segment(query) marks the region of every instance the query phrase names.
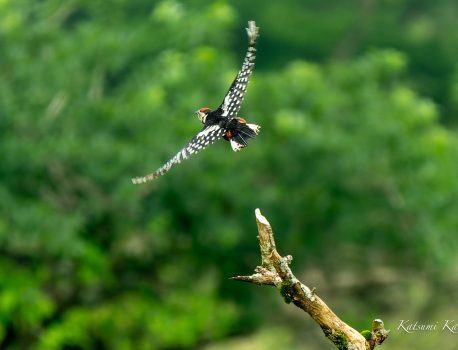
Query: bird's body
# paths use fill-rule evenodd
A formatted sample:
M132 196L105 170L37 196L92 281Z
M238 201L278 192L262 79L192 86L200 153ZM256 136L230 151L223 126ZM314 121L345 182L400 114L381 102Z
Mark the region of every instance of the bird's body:
M256 51L256 41L259 35L259 29L252 20L248 24L247 32L249 41L249 46L241 68L228 91L221 105L214 111L206 107L196 111L198 118L204 125L203 129L181 150L171 159L156 171L148 175L131 179L134 184L144 183L160 176L169 171L171 167L208 146L221 138L229 141L234 151L237 151L247 146L248 139L255 138L259 131L260 127L255 124L248 124L243 118L237 117L242 103L248 82L249 77L253 71Z

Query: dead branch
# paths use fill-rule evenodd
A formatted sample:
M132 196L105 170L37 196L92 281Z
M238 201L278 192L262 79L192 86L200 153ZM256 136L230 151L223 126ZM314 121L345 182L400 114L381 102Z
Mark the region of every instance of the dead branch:
M281 294L286 302L291 302L309 314L312 318L322 329L326 337L332 341L339 350L371 350L384 341L388 335L388 332L384 327L383 321L377 319L372 322L372 331L364 331L360 333L345 323L315 294L315 290L308 287L298 280L292 272L289 266L293 258L290 255L283 257L277 251L271 226L265 217L261 215L260 210L257 208L255 212L259 236L258 234L262 262L261 266L257 266L253 275L249 276L240 276L234 277L231 279L262 285L273 285L279 288Z

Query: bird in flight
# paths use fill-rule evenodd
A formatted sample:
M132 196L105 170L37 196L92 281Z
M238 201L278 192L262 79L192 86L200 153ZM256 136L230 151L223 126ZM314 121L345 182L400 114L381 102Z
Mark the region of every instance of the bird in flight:
M255 138L260 129L259 125L247 123L245 119L238 117L238 113L240 109L245 93L249 78L253 70L256 56L256 43L259 36L259 30L254 21L249 21L247 30L248 40L248 48L241 68L231 85L222 103L215 111L207 107L201 108L196 111L197 116L204 125L202 130L190 140L188 144L166 163L154 172L147 175L131 179L134 184L141 184L157 178L168 172L175 165L186 159L193 154L197 153L216 141L222 138L230 142L233 151L237 151L247 146L247 141L252 138Z

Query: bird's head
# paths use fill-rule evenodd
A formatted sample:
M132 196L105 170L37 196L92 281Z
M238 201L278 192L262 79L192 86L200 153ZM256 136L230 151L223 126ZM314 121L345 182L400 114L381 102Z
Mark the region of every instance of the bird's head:
M200 109L196 111L196 113L200 121L201 121L204 125L208 114L211 112L210 108L204 107L205 108L200 108Z

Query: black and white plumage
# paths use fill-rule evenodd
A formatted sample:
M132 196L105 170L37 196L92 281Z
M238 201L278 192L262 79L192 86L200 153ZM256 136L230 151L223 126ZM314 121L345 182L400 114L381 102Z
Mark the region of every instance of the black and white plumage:
M203 129L181 150L171 159L156 171L148 175L131 179L134 184L141 184L157 178L169 171L175 165L186 159L191 155L197 153L218 140L222 138L230 142L233 150L237 151L247 146L248 139L255 138L259 131L260 126L253 124L248 124L244 119L237 116L244 98L245 93L249 78L253 70L256 56L256 42L259 35L259 30L254 21L249 21L247 30L249 46L241 68L231 85L221 105L214 111L208 108L201 108L196 111L198 118L204 125Z

